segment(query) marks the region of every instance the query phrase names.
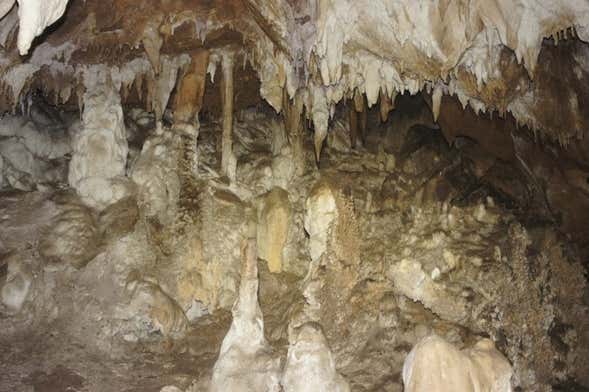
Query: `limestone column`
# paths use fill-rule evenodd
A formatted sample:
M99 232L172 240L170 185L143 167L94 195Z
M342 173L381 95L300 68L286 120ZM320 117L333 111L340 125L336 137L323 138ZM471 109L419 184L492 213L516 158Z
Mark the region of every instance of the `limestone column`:
M232 149L233 115L233 97L234 99L233 69L234 61L232 53L224 53L222 61L222 66L223 76L221 86L221 94L223 106L223 118L222 145L221 172L229 178L231 182L235 181L236 175L236 167L237 161Z
M206 81L206 75L209 58L209 54L208 50L200 50L191 54L191 62L185 70L178 83L174 104L174 128L179 131L183 132L187 139L186 152L187 158L190 162L192 173L196 175L198 172L198 163L197 142L200 125L198 116L202 107Z

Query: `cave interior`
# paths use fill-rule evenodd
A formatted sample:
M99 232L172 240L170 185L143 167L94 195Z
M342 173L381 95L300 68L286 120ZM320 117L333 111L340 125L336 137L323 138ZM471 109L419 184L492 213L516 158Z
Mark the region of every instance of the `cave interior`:
M589 134L589 2L577 0L93 0L0 0L0 391L177 392L433 392L589 391Z

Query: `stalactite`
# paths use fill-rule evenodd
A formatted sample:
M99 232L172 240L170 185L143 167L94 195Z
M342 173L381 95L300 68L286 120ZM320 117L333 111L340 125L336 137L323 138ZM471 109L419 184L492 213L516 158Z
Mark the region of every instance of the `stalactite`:
M147 25L143 33L142 41L144 49L151 64L154 72L156 76L159 75L161 69L160 58L160 51L163 44L163 40L159 32L159 20L152 20Z
M359 127L360 132L359 132L361 139L362 143L364 143L366 139L367 117L367 106L366 102L365 95L356 89L354 93L353 99L354 109L359 117ZM358 135L358 132L355 133Z
M155 104L154 109L157 123L160 124L165 110L168 104L171 93L175 86L177 81L179 66L175 61L166 58L162 61L160 74L157 77Z
M232 140L233 124L233 104L234 94L233 78L234 62L233 53L224 53L222 61L223 80L221 86L221 93L223 104L223 122L222 145L221 170L223 174L227 176L233 182L236 176L236 158L233 152Z
M383 123L387 121L389 113L395 108L395 104L396 92L390 97L384 92L381 89L380 94L380 118Z
M191 62L186 68L180 78L175 96L174 107L174 121L179 122L192 123L198 114L202 106L206 80L206 75L209 58L209 52L206 50L199 50L191 55Z
M364 98L363 93L362 93L357 89L356 89L353 97L354 107L357 112L362 112L364 109Z
M143 85L144 75L142 74L138 74L137 76L136 74L135 80L134 82L137 95L140 101L143 99Z
M312 94L312 108L311 113L314 129L314 146L316 162L319 163L323 143L327 136L329 119L329 109L324 89L322 87L312 86L311 90Z
M357 113L353 104L349 104L348 110L349 114L349 121L351 148L355 148L357 147L358 137L358 113Z
M366 99L362 98L363 106L362 105L362 110L360 112L360 131L362 142L364 145L366 143L367 131L368 111L366 103Z
M18 11L19 17L19 30L17 44L20 55L26 55L33 41L37 36L41 35L45 28L57 21L64 14L68 1L66 0L59 0L29 1L18 0L19 7Z
M287 95L285 92L283 105L285 125L289 142L291 146L293 154L293 158L295 166L295 172L298 176L302 176L305 170L304 139L305 122L303 116L303 100L300 93L296 94L292 101L289 100Z
M432 95L432 109L434 121L437 121L439 116L441 101L443 93L441 88L440 87L436 87L433 92Z

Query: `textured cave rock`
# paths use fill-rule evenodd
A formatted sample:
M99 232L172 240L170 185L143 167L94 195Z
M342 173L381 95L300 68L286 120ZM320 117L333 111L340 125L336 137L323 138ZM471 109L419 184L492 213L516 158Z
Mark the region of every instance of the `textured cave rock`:
M7 273L6 280L2 288L1 294L2 304L7 308L9 312L18 313L22 308L28 296L33 277L31 272L27 266L27 264L17 259L12 259L7 262Z
M59 202L59 213L53 220L50 227L47 228L39 243L39 253L48 263L66 263L78 268L84 266L98 254L101 243L101 238L97 218L92 210L88 208L74 198L65 198Z
M42 113L36 116L33 111L29 120L12 116L7 116L2 119L1 131L0 154L2 158L2 180L15 189L34 190L39 184L65 182L67 177L67 163L63 156L71 152L68 131L65 124L57 122Z
M449 390L583 391L589 388L589 263L589 145L588 140L589 5L577 0L470 1L260 0L98 0L72 1L0 0L0 338L1 390L292 391L343 392Z

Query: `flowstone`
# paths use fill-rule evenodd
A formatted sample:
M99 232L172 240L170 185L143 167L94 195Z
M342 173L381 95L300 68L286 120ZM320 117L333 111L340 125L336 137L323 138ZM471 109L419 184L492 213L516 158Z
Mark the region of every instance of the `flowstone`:
M287 240L288 233L291 222L291 206L288 197L288 193L280 188L275 188L265 196L258 211L257 240L259 252L259 257L267 262L270 272L281 272L283 268L284 247Z
M473 348L460 351L453 346L437 336L429 336L418 343L409 354L403 367L403 380L406 392L424 392L428 391L449 392L475 392L479 391L500 392L512 392L511 383L512 370L510 364L500 352L496 350L493 342L488 339L483 339L477 342Z

